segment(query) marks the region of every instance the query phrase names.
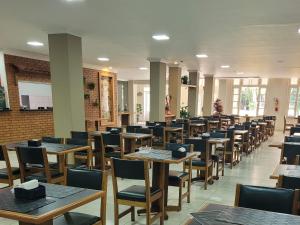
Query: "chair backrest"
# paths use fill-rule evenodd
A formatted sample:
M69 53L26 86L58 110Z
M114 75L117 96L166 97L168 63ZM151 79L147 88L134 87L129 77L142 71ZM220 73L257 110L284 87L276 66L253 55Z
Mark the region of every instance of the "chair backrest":
M148 134L153 134L153 130L149 128L136 128L135 131L135 133Z
M290 135L293 135L295 133L300 133L300 127L291 127L290 131Z
M161 126L166 127L167 125L167 123L163 121L164 122L160 121L154 121L155 125L157 126Z
M17 149L16 149L19 162L19 164L28 165L26 164L35 165L40 165L45 166L45 160L47 157L46 150L45 148L31 147L17 147Z
M285 140L283 141L288 142L300 142L300 136L285 136Z
M282 213L291 214L295 213L297 207L295 207L297 204L297 197L299 197L299 191L295 192L294 190L289 189L275 188L255 186L237 184L235 202L235 206L255 209L269 211Z
M66 172L66 185L68 186L84 188L96 190L101 190L105 189L106 183L105 176L107 175L102 171L98 170L80 169L74 169L68 168Z
M211 132L210 134L210 138L226 138L227 135L226 132L222 132L214 131L216 132Z
M184 140L184 144L189 144L194 146L193 149L193 150L197 152L201 152L205 153L207 149L207 140L198 138L187 138L185 139Z
M280 175L278 181L278 187L283 188L296 190L294 189L300 189L300 178L298 177L294 177L284 176Z
M235 130L245 130L245 126L240 124L236 124L235 126Z
M119 132L117 133L122 133L123 129L122 127L106 127L106 131L109 132L112 130L114 131L115 130Z
M89 145L89 143L88 139L81 139L73 138L70 138L66 139L66 144L74 145L87 146Z
M171 127L182 128L184 128L184 124L179 124L181 123L177 124L179 123L171 123Z
M129 133L135 133L135 129L140 128L142 128L142 126L130 125L126 127L126 132Z
M161 126L155 126L150 129L153 129L153 135L156 137L164 137L164 131L165 127Z
M297 162L297 155L299 158L300 154L300 145L295 144L286 142L286 143L283 144L283 147L281 153L281 161L282 163L285 159L287 164L296 164Z
M166 150L175 151L182 147L185 148L187 152L192 152L193 150L193 145L191 144L184 144L170 143L166 143L166 147L165 145Z
M71 131L71 138L74 139L88 139L89 137L88 132L78 131Z
M121 139L120 138L120 134L114 134L107 132L101 134L102 138L102 140L103 146L112 145L120 146Z
M63 143L63 138L48 137L42 137L42 142L50 143L61 144Z
M134 160L127 160L112 158L112 166L114 177L118 178L117 177L125 179L141 180L145 180L146 176L145 177L145 173L146 169L148 172L148 168L145 167L145 163L144 161Z

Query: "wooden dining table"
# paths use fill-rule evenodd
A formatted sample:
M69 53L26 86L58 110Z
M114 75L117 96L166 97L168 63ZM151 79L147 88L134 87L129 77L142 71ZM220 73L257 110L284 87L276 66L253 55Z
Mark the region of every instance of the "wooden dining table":
M15 199L14 195L9 187L8 188L0 189L0 217L14 220L19 221L19 225L50 225L55 224L55 218L68 212L105 196L105 192L87 189L72 187L62 186L64 185L47 184L41 183L46 189L46 198L28 201L29 200L21 200Z
M248 155L249 151L248 153L249 145L249 137L246 136L249 136L249 131L247 130L235 130L234 134L236 135L240 135L241 137L242 147L242 151L247 153Z
M192 214L191 218L186 221L183 225L221 225L240 224L249 225L247 224L255 225L272 224L276 225L291 224L300 224L300 217L295 215L286 214L273 212L254 209L239 207L230 206L218 204L213 204L209 203L203 207L197 212L193 213Z
M190 160L197 155L195 152L189 153L183 158L176 158L172 157L172 151L167 150L149 149L142 149L138 152L133 153L125 155L124 158L134 160L141 160L146 161L153 162L152 179L152 187L156 187L161 189L164 193L164 199L165 213L168 209L168 189L169 167L170 164L179 164L184 162ZM157 209L160 206L156 205L159 203L153 203L153 210ZM169 218L168 217L167 212L165 215L165 219Z
M278 179L280 175L296 177L300 178L300 165L296 165L282 164L278 164L275 168L273 172L270 176L270 179Z
M42 143L38 148L45 148L48 155L56 155L58 160L58 166L59 172L63 172L66 165L66 155L80 151L87 151L87 166L90 167L92 166L92 160L93 154L91 146L85 146L69 144L60 144L43 142ZM31 147L33 146L28 146L28 141L21 141L23 142L19 142L8 144L6 145L7 149L11 151L15 151L17 147Z
M137 148L137 141L140 141L140 146L143 146L143 141L147 140L147 145L151 147L152 145L152 140L153 136L152 134L134 133L121 133L121 138L123 142L124 140L124 146L129 146L124 149L128 150L124 152L127 153L134 153Z
M195 133L199 133L197 132L203 133L205 128L205 124L203 123L190 123L189 126L189 136L193 137Z
M173 134L179 134L180 136L180 142L183 143L183 128L181 127L165 127L164 132L165 132L164 139L165 137L164 143L166 143L170 142L170 135Z

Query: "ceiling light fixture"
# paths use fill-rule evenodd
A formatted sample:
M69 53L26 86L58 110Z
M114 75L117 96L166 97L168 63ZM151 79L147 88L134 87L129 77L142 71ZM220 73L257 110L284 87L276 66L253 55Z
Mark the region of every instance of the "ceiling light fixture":
M221 68L230 68L230 65L222 65Z
M243 75L245 73L243 72L238 72L235 74L239 75Z
M38 47L43 46L45 45L41 42L35 41L28 41L27 43L28 45Z
M138 69L143 70L148 70L148 68L146 67L141 67Z
M103 61L106 62L110 60L109 58L105 57L99 57L97 58L99 61Z
M197 54L196 57L199 58L208 58L208 55L206 54Z
M298 32L300 35L300 29L299 27Z
M152 38L159 41L168 40L171 38L167 35L165 34L155 34L157 35L152 35Z
M114 68L110 66L110 67L107 68L111 70Z
M176 65L180 64L176 61L173 63Z

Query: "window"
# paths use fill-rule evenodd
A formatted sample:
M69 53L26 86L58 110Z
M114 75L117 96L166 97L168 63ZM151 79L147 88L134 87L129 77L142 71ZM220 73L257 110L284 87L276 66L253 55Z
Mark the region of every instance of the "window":
M300 114L300 99L299 82L297 78L292 78L291 81L290 94L289 105L288 112L288 116L296 116Z
M238 114L242 116L248 115L251 116L264 115L265 98L266 92L266 87L269 79L247 78L245 79L234 79L233 97L232 114Z
M31 82L23 81L19 81L18 83L19 91L20 105L22 108L29 109L39 109L37 108L42 107L46 108L49 107L53 107L52 100L52 95L51 84L45 83Z

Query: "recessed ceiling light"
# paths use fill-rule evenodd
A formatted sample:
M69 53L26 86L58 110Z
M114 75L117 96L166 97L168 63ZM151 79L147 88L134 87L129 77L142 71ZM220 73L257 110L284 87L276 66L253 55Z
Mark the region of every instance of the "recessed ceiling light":
M197 54L196 57L199 58L208 58L208 55L206 54Z
M298 32L300 35L300 29L299 27Z
M106 57L101 57L97 58L99 61L109 61L110 59Z
M152 35L152 38L159 41L168 40L171 38L167 35L165 34L158 34L156 35Z
M148 68L146 67L141 67L138 69L143 70L148 70Z
M38 47L43 46L45 45L41 42L35 41L28 41L27 43L28 45Z
M176 60L174 63L175 65L179 64Z
M221 68L230 68L230 65L222 65Z
M111 70L114 68L110 66L110 67L107 68Z
M237 72L237 75L243 75L245 73L243 72Z

